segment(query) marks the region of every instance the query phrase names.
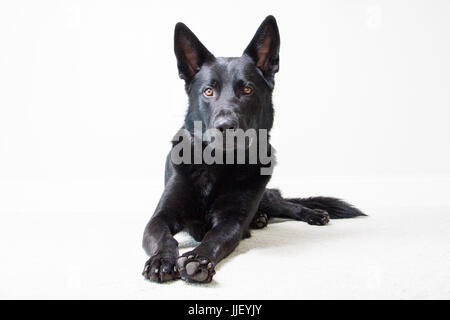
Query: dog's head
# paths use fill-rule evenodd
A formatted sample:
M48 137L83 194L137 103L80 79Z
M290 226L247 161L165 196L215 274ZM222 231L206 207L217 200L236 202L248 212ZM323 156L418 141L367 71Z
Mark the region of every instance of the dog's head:
M184 79L186 83L186 91L189 97L189 108L186 118L185 126L189 130L193 130L193 121L201 121L204 129L214 128L223 132L227 129L265 129L270 130L273 123L272 93L274 86L274 76L279 68L279 51L280 39L276 19L272 16L268 16L260 26L250 43L244 51L241 57L225 58L214 57L187 26L182 23L178 23L175 28L174 44L180 78Z

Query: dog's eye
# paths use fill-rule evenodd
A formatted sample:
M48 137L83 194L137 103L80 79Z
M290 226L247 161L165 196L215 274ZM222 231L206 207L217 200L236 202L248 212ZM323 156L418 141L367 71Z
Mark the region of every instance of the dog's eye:
M214 92L212 88L206 88L203 93L204 93L205 96L213 96Z
M244 94L247 95L251 94L253 92L253 88L249 86L245 86L243 90Z

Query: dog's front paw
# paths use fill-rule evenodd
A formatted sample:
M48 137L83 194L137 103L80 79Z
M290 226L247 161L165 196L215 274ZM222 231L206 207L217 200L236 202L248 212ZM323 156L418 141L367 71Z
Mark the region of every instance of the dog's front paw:
M251 228L256 229L261 229L267 226L269 219L268 215L265 213L257 212L250 225Z
M193 252L189 252L179 257L177 261L177 266L181 279L189 282L193 282L206 283L211 281L214 274L215 274L214 265L208 258L198 256L198 255Z
M176 259L169 257L162 257L158 254L151 257L145 264L144 269L142 275L147 279L157 282L164 282L174 280L179 278L179 274L176 265Z
M306 218L306 222L311 225L325 225L329 222L330 218L328 212L324 210L318 209L313 209L311 214Z

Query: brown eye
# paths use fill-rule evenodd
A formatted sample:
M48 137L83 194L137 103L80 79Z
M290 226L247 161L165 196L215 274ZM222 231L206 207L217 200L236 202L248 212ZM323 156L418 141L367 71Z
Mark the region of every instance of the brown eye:
M212 88L206 88L204 91L204 95L207 96L212 96L214 92Z
M245 86L243 90L244 94L247 95L251 94L253 91L253 89L249 86Z

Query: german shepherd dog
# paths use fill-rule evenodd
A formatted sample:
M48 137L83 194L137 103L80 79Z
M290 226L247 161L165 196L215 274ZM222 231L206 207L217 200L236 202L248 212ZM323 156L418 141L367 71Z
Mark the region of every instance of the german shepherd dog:
M164 282L180 278L189 282L211 282L216 264L232 252L243 238L250 237L250 228L264 228L271 217L289 218L315 225L324 225L334 218L349 218L364 215L361 211L341 200L328 197L320 197L289 199L283 198L277 189L265 189L271 174L261 174L261 169L269 165L259 160L253 163L215 163L209 164L204 161L193 163L174 163L169 153L166 161L165 178L165 189L154 213L144 231L143 247L150 258L145 264L143 274L146 279L159 282ZM200 122L202 132L213 128L223 133L241 129L270 130L273 124L274 112L272 104L272 94L274 86L274 75L279 69L279 54L280 38L277 24L274 16L268 16L262 23L248 46L240 57L226 58L213 56L186 25L179 23L175 26L174 45L180 79L184 80L189 104L183 127L184 135L194 150L195 139L194 124ZM182 230L186 231L200 243L195 249L180 256L174 235ZM202 142L199 148L205 149L209 143ZM174 139L172 150L180 140Z

